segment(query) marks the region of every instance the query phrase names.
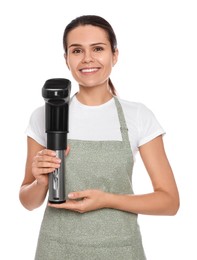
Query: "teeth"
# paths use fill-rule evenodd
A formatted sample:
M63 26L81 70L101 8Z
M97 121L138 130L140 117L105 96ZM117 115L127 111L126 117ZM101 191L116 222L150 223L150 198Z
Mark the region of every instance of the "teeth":
M93 72L99 70L96 68L89 68L87 69L82 69L81 71L86 73Z

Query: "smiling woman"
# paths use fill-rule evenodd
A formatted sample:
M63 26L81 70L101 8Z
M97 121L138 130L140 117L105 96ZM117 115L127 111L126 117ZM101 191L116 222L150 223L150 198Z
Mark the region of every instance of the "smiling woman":
M73 51L84 55L82 56L85 60L94 58L98 60L104 58L108 54L111 58L106 62L112 62L112 67L117 61L118 53L116 36L110 24L105 20L101 17L95 16L83 16L79 19L77 18L70 23L66 28L64 32L63 40L63 44L65 51L65 57L67 61L69 55L71 47L74 47ZM109 87L115 96L116 92L114 87L109 77ZM69 35L69 39L67 34L71 34L72 31L72 35ZM87 45L85 51L83 48ZM89 45L89 51L87 48ZM67 41L71 41L71 43Z
M74 79L78 82L79 90L72 98L70 104L68 144L69 148L66 152L67 159L66 168L66 180L67 202L60 204L47 204L39 236L35 259L39 260L62 259L91 259L109 259L142 260L146 259L137 218L138 214L157 215L175 215L179 207L179 195L173 173L165 152L162 138L164 131L152 112L143 104L120 99L115 94L115 89L110 79L111 72L118 59L117 41L111 25L102 17L91 15L77 17L66 27L63 39L66 63L71 72ZM20 201L29 210L39 207L45 200L48 189L48 174L60 166L61 162L53 151L46 149L46 141L44 121L44 106L33 112L27 129L28 143L28 152L25 176L20 191ZM135 154L139 151L153 186L153 192L148 194L133 194L132 175Z
M110 95L106 96L106 83L113 67L117 61L118 53L117 48L113 53L112 51L110 43L106 33L104 29L90 25L81 26L81 25L69 32L67 38L67 43L68 49L65 55L67 65L76 81L79 83L80 91L78 97L80 101L83 101L79 98L83 98L83 90L89 87L94 88L90 91L98 92L96 91L103 92L104 102L111 98L111 94L108 92ZM93 101L91 97L91 102Z

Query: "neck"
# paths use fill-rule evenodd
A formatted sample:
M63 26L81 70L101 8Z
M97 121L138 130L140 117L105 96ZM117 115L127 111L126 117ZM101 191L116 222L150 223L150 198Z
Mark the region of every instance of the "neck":
M77 99L83 104L90 106L97 106L105 103L110 100L113 96L110 91L109 88L102 88L101 86L99 87L80 87L79 91L76 95Z

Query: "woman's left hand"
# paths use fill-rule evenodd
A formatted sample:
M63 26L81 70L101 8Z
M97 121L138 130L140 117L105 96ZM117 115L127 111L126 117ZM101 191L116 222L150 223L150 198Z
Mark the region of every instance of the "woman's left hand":
M105 208L106 206L106 199L107 193L100 190L83 190L85 191L73 192L69 194L68 193L68 198L69 198L65 203L57 204L48 203L48 206L55 208L61 209L65 209L75 211L80 213L84 213L89 211L93 211L98 209Z

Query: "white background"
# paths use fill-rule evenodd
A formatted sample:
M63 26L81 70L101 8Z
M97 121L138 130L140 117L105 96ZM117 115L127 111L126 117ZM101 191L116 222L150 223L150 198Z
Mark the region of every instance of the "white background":
M158 260L197 259L196 245L197 221L196 207L197 179L197 155L196 150L197 140L196 136L197 130L196 118L197 106L195 90L197 83L197 14L196 0L172 0L160 1L156 0L132 1L102 1L75 0L71 1L61 0L10 0L0 2L0 123L0 146L1 174L0 232L1 242L0 259L8 260L12 259L33 260L40 225L45 204L40 208L30 212L23 208L18 199L18 193L24 174L26 155L26 137L24 133L31 113L36 107L44 104L41 94L41 89L46 79L57 77L63 77L72 79L67 69L63 57L62 36L65 25L78 15L87 14L97 14L103 16L112 24L117 36L120 55L118 64L114 68L111 78L117 89L121 98L144 103L153 111L167 133L164 138L167 153L173 169L180 193L181 201L181 208L175 217L139 216L144 245L148 260ZM138 155L134 172L135 192L142 193L151 191L150 181ZM72 93L77 91L77 84L73 81Z

